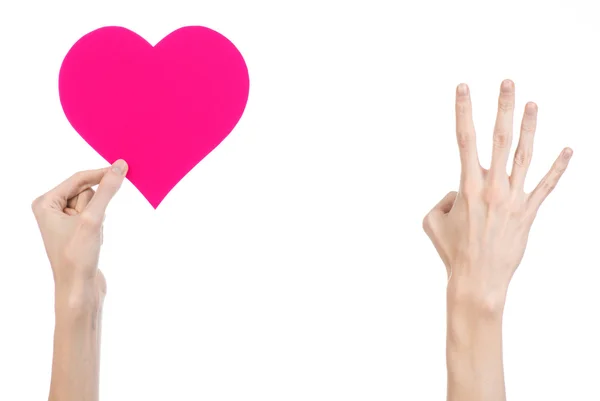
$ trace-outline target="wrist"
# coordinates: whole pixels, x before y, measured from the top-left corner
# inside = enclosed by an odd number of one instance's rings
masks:
[[[471,351],[476,347],[486,344],[493,344],[501,338],[503,313],[505,296],[501,292],[482,291],[479,286],[468,285],[464,283],[449,283],[447,297],[447,345],[455,350],[466,350]]]
[[[507,290],[507,286],[494,284],[490,286],[486,281],[479,278],[451,277],[447,286],[447,308],[449,316],[456,314],[467,314],[477,318],[496,319],[501,318],[503,313],[506,299]]]
[[[55,312],[58,314],[74,316],[98,312],[103,307],[103,297],[97,289],[94,283],[84,282],[75,282],[67,284],[56,285],[55,290]]]
[[[479,399],[483,400],[502,399],[503,379],[502,346],[502,313],[498,311],[497,305],[494,301],[489,308],[481,308],[481,303],[461,302],[449,304],[448,309],[446,348],[446,362],[448,374],[448,400]]]

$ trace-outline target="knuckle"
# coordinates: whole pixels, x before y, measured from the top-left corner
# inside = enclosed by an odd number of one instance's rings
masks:
[[[551,192],[555,189],[556,185],[556,181],[551,179],[543,179],[541,183],[541,188],[543,192],[547,194]]]
[[[530,164],[531,158],[532,157],[531,152],[523,149],[517,149],[514,159],[514,164],[520,167],[526,167]]]
[[[507,100],[500,100],[498,104],[498,109],[502,112],[510,112],[514,110],[514,102]]]
[[[82,180],[84,173],[81,171],[74,173],[71,178],[75,181],[79,181]]]
[[[427,235],[431,238],[435,237],[437,232],[439,231],[440,222],[438,219],[438,215],[430,211],[424,218],[422,224],[423,229]]]
[[[521,131],[526,134],[532,134],[534,133],[536,129],[536,125],[535,122],[526,122],[526,121],[522,124],[521,129]]]
[[[555,166],[554,170],[556,175],[558,176],[557,178],[561,176],[566,170],[567,166],[566,165],[561,163],[556,166]]]
[[[457,132],[457,137],[458,145],[460,149],[467,149],[471,141],[471,136],[469,132],[465,131],[461,131]]]
[[[79,185],[85,182],[86,178],[86,174],[84,171],[80,171],[75,173],[71,176],[70,182],[71,180],[73,184],[74,185]]]
[[[461,192],[463,197],[468,199],[472,199],[477,196],[478,196],[479,192],[479,188],[476,184],[474,180],[469,178],[465,178],[460,192]]]
[[[466,97],[461,97],[457,100],[456,107],[456,112],[458,116],[464,116],[468,114],[469,108],[468,102]]]
[[[33,200],[31,204],[31,208],[33,212],[33,213],[37,215],[43,207],[46,201],[46,199],[45,195],[42,195]]]
[[[472,186],[466,186],[461,189],[461,198],[464,199],[464,200],[467,205],[471,205],[475,202],[477,202],[477,200],[480,196],[480,194],[478,190]]]
[[[102,224],[102,219],[97,218],[96,216],[91,214],[85,211],[80,214],[80,219],[83,226],[91,228],[99,228]]]
[[[493,139],[493,143],[496,148],[498,148],[502,149],[507,147],[508,146],[509,138],[510,137],[508,132],[503,130],[498,130],[494,132]]]
[[[431,213],[427,213],[423,219],[422,224],[423,230],[428,234],[430,234],[432,231],[432,218]]]
[[[31,204],[32,211],[35,213],[39,208],[39,207],[41,201],[40,197],[38,197],[33,200]]]
[[[483,190],[482,197],[485,203],[491,206],[497,206],[502,205],[506,203],[506,197],[503,192],[496,186],[491,186]]]

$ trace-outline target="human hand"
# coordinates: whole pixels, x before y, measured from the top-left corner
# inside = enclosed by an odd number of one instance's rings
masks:
[[[103,275],[98,269],[99,254],[102,241],[102,230],[105,212],[109,202],[119,189],[126,175],[128,166],[123,160],[118,160],[109,168],[78,172],[53,189],[33,201],[32,208],[37,221],[51,266],[56,288],[57,302],[65,301],[69,304],[92,301],[96,305],[102,302],[106,291],[106,283]],[[98,184],[97,192],[90,188]]]
[[[524,254],[531,226],[542,203],[555,187],[566,168],[572,155],[571,148],[564,148],[550,170],[530,194],[524,192],[525,177],[532,158],[533,142],[537,118],[537,105],[532,102],[527,103],[521,126],[519,142],[515,154],[511,175],[507,175],[506,166],[512,141],[515,94],[513,81],[505,80],[501,85],[496,123],[494,128],[492,161],[489,170],[482,168],[478,158],[470,95],[466,83],[457,86],[456,103],[456,130],[461,162],[461,175],[459,191],[448,193],[424,218],[423,227],[444,263],[449,277],[448,291],[458,296],[474,296],[491,307],[502,306],[509,283]]]

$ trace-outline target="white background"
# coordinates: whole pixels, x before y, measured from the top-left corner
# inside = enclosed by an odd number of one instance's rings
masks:
[[[61,110],[57,87],[59,65],[72,44],[84,34],[104,25],[124,25],[154,43],[182,25],[203,25],[223,33],[240,49],[249,67],[251,87],[247,110],[233,133],[177,185],[155,212],[128,181],[108,209],[101,265],[109,283],[103,322],[101,400],[445,400],[445,270],[420,226],[424,214],[448,191],[458,187],[459,165],[454,130],[454,90],[460,81],[470,84],[482,163],[488,167],[499,86],[504,77],[516,81],[516,130],[527,100],[539,105],[538,133],[527,188],[532,189],[565,145],[574,148],[572,164],[538,215],[524,259],[510,287],[504,322],[505,367],[509,400],[600,400],[600,312],[598,228],[600,70],[598,14],[592,1],[364,1],[203,1],[150,3],[119,0],[98,2],[53,1],[3,2],[0,8],[0,275],[0,401],[41,400],[47,397],[50,375],[54,317],[52,276],[29,204],[33,199],[76,171],[107,165],[73,130]]]

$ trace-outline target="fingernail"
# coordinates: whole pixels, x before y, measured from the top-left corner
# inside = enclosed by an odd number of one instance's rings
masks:
[[[502,92],[509,92],[513,89],[514,85],[513,81],[509,79],[507,79],[502,82],[501,89]]]
[[[123,176],[126,174],[128,168],[127,164],[124,160],[120,159],[119,158],[112,166],[112,170],[116,173]]]
[[[538,108],[536,103],[532,102],[528,102],[526,105],[526,111],[528,114],[532,114],[536,112]]]
[[[462,83],[458,85],[457,89],[457,93],[460,95],[467,95],[468,93],[468,86],[464,83]]]
[[[564,151],[563,156],[565,160],[566,158],[566,160],[570,159],[573,153],[572,149],[568,148]]]

